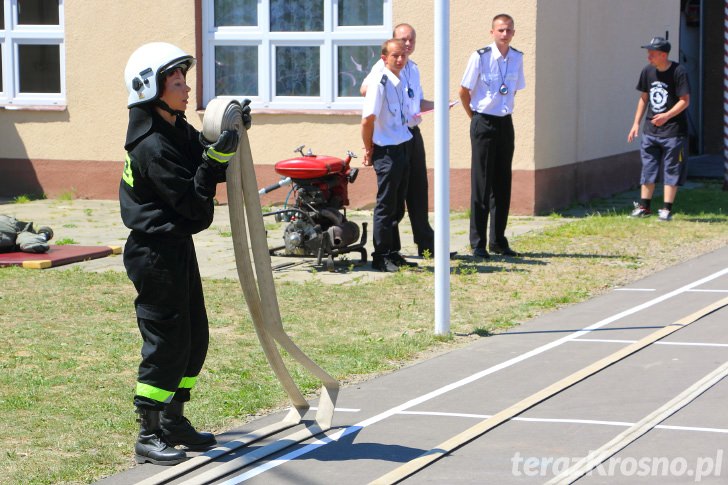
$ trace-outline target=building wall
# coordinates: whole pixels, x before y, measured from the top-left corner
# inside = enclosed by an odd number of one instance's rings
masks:
[[[639,94],[635,89],[641,69],[646,65],[646,50],[639,48],[655,35],[664,36],[667,30],[675,53],[679,44],[679,0],[609,0],[562,0],[556,9],[551,3],[539,2],[537,25],[534,167],[537,173],[534,179],[534,212],[542,212],[599,196],[606,196],[637,184],[640,167],[638,140],[628,145],[627,135],[632,123]]]
[[[195,16],[194,3],[186,0],[165,0],[164,5],[132,0],[121,2],[91,2],[72,0],[64,2],[67,107],[64,111],[34,110],[0,110],[0,196],[46,193],[50,198],[65,193],[75,193],[78,197],[97,198],[116,198],[124,153],[123,146],[127,123],[126,92],[123,80],[123,71],[129,56],[140,45],[149,41],[165,40],[191,52],[195,50]],[[194,87],[196,75],[193,71],[189,79]],[[196,117],[194,110],[190,110],[187,117]],[[191,106],[195,106],[193,90]],[[104,25],[119,27],[100,28]]]
[[[516,34],[512,45],[525,53],[526,89],[518,93],[514,115],[516,135],[512,213],[523,214],[546,211],[609,190],[621,190],[627,182],[635,184],[636,147],[625,144],[637,97],[634,87],[640,68],[645,64],[645,52],[638,47],[651,37],[670,29],[670,40],[677,46],[679,0],[562,0],[558,3],[527,0],[451,0],[450,95],[454,100],[469,54],[490,43],[491,18],[498,13],[509,13],[515,17]],[[151,41],[166,40],[199,57],[201,52],[200,0],[166,0],[163,4],[131,0],[123,2],[85,2],[70,0],[64,2],[66,25],[66,72],[68,105],[65,111],[0,110],[0,196],[43,192],[50,197],[73,191],[78,197],[116,198],[127,118],[123,70],[129,56],[138,46]],[[320,154],[344,156],[347,149],[362,155],[359,113],[275,113],[255,110],[250,139],[261,187],[278,179],[273,169],[274,162],[293,156],[293,149],[302,143]],[[393,23],[409,22],[418,30],[417,47],[413,58],[420,67],[425,95],[431,99],[434,88],[434,0],[393,0]],[[450,111],[451,206],[459,210],[469,206],[469,173],[470,159],[469,122],[459,104]],[[364,168],[350,192],[353,207],[371,207],[377,186],[372,168]],[[201,93],[198,70],[187,75],[192,90],[187,117],[199,129],[204,113],[197,102]],[[434,117],[426,114],[422,126],[430,167],[434,166]],[[281,190],[263,198],[265,204],[280,202],[285,195]],[[98,25],[122,25],[118,28],[102,29]]]
[[[72,0],[64,2],[66,37],[65,41],[67,96],[67,107],[65,111],[0,110],[0,157],[57,160],[117,161],[123,158],[123,144],[126,128],[126,92],[123,80],[123,71],[128,58],[135,48],[144,43],[156,40],[164,40],[177,44],[184,49],[195,52],[194,3],[183,0],[167,0],[164,7],[158,6],[159,14],[146,16],[139,13],[151,10],[149,2],[136,1],[114,2],[88,2]],[[99,28],[100,25],[121,25],[114,28]],[[193,72],[190,81],[196,83]]]

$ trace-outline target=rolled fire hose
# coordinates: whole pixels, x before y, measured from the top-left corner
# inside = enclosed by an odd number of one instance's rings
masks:
[[[291,356],[322,382],[321,395],[315,421],[322,427],[330,428],[339,387],[339,383],[316,364],[297,347],[283,329],[271,265],[270,257],[253,163],[247,132],[242,124],[242,108],[237,101],[227,101],[216,98],[208,104],[203,121],[203,134],[207,140],[216,140],[222,131],[236,129],[240,136],[239,147],[227,170],[227,190],[230,219],[237,271],[242,289],[249,308],[256,332],[272,369],[280,381],[293,406],[287,419],[293,418],[294,413],[299,421],[308,409],[309,405],[291,377],[276,346],[276,342]],[[246,231],[246,213],[249,236]]]

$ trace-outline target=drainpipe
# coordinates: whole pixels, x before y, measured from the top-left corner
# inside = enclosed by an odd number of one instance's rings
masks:
[[[728,0],[725,0],[724,5],[724,153],[724,178],[723,191],[728,191]]]

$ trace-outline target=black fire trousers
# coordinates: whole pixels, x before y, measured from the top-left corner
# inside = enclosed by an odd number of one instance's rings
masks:
[[[434,231],[429,222],[428,187],[426,156],[424,142],[419,127],[409,128],[412,134],[409,177],[406,200],[406,206],[412,229],[414,241],[420,253],[428,249],[432,254],[434,250]]]
[[[193,386],[206,358],[209,339],[208,320],[205,307],[202,285],[192,237],[174,238],[158,238],[132,231],[127,240],[124,251],[124,262],[127,273],[138,293],[135,303],[138,326],[143,340],[136,392],[134,400],[135,405],[160,410],[172,399],[184,402],[190,400],[190,390]]]
[[[404,216],[410,166],[410,141],[396,145],[381,146],[374,144],[372,158],[377,180],[378,189],[373,218],[373,238],[374,248],[373,257],[388,257],[388,255],[401,249],[401,245],[398,225]]]
[[[489,214],[491,218],[489,235],[491,244],[496,244],[502,247],[508,247],[508,242],[505,236],[511,197],[512,160],[514,151],[514,131],[511,115],[500,117],[474,113],[470,124],[470,134],[472,151],[471,166],[471,190],[470,243],[472,248],[486,248],[487,239],[486,232]]]

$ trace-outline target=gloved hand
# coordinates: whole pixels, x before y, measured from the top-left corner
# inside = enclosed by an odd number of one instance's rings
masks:
[[[205,149],[203,152],[202,157],[207,161],[213,161],[222,164],[227,164],[237,150],[239,138],[237,131],[233,130],[226,130],[221,133],[216,142],[211,144],[200,133],[200,142]]]
[[[251,101],[250,99],[244,99],[242,105],[242,118],[243,124],[246,130],[249,130],[252,124],[251,109],[250,105]]]

